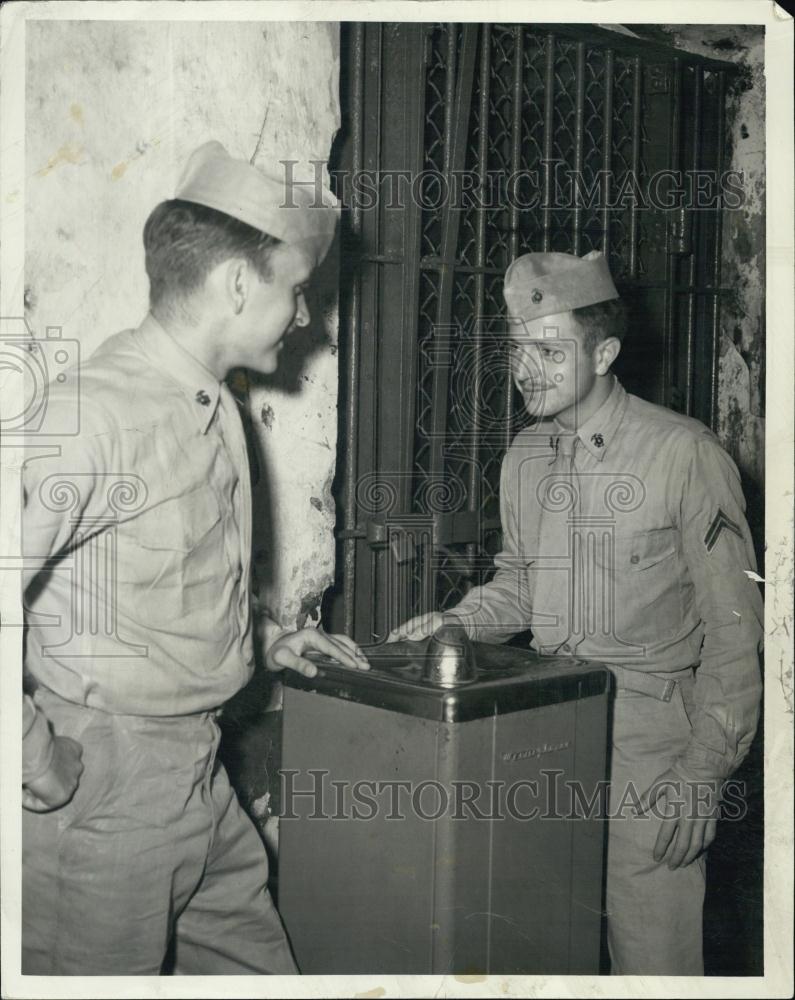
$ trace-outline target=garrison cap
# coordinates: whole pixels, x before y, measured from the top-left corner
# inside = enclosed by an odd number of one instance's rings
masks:
[[[176,189],[175,198],[200,204],[226,214],[288,244],[298,246],[316,267],[324,258],[332,242],[340,209],[338,200],[327,188],[268,174],[245,160],[233,158],[219,141],[209,141],[198,147],[190,156]]]
[[[613,299],[619,298],[604,255],[598,251],[591,251],[583,257],[559,252],[541,252],[526,254],[515,259],[507,270],[504,281],[504,296],[510,315],[525,322]]]

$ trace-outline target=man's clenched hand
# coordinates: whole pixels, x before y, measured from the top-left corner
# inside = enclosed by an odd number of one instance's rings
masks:
[[[52,759],[49,768],[37,778],[22,786],[22,804],[24,808],[37,812],[44,812],[56,809],[66,804],[73,796],[77,788],[83,769],[81,744],[69,737],[55,736]]]
[[[716,834],[720,795],[717,782],[698,782],[685,780],[673,770],[669,769],[658,777],[642,797],[639,814],[654,812],[663,819],[653,851],[654,860],[660,862],[665,861],[671,870],[689,865],[710,846]]]

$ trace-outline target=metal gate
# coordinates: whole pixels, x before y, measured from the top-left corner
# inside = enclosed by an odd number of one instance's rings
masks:
[[[339,548],[340,585],[327,610],[328,625],[366,643],[380,640],[395,624],[420,611],[453,606],[472,585],[486,579],[500,545],[498,499],[500,466],[506,447],[527,418],[515,399],[500,331],[504,323],[501,278],[516,255],[539,250],[606,253],[618,288],[630,307],[630,332],[616,368],[628,390],[713,424],[715,420],[721,283],[721,211],[719,201],[726,85],[734,67],[585,25],[372,24],[343,28],[343,86],[344,138],[335,181],[345,205],[340,345],[343,362]]]

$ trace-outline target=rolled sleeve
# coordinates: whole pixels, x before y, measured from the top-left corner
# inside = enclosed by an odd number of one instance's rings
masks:
[[[756,570],[754,551],[745,515],[745,506],[737,467],[710,434],[697,440],[689,459],[680,506],[684,553],[692,584],[696,608],[705,633],[696,677],[691,741],[675,766],[685,777],[708,780],[725,778],[739,766],[749,749],[757,728],[761,690],[759,659],[763,634],[762,599],[757,585],[748,574]]]

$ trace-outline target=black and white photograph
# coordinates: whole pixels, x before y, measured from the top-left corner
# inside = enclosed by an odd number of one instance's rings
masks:
[[[776,3],[409,2],[65,2],[4,4],[1,26],[0,349],[3,997],[213,996],[433,997],[628,996],[784,997],[793,995],[793,19]]]

